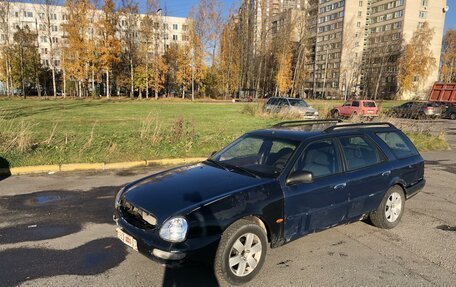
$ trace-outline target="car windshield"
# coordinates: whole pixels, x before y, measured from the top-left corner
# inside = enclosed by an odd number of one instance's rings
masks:
[[[363,102],[364,107],[376,107],[375,102]]]
[[[289,99],[289,101],[291,106],[300,107],[308,107],[308,105],[304,100],[300,99]]]
[[[275,177],[279,175],[298,146],[299,142],[272,138],[269,137],[255,136],[248,135],[240,138],[224,149],[209,159],[207,163],[236,172],[243,173],[247,175],[259,177]]]

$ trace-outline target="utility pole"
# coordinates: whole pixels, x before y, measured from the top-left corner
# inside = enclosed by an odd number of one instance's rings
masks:
[[[328,58],[329,52],[328,45],[325,45],[326,49],[326,53],[325,66],[325,70],[323,82],[323,90],[322,94],[323,98],[324,99],[326,95],[326,80],[327,76],[328,62]]]
[[[192,66],[191,64],[192,70],[192,101],[196,100],[195,99],[194,92],[194,85],[195,71],[194,58],[192,61]]]

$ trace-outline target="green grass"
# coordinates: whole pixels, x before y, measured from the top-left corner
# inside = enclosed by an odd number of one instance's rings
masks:
[[[178,101],[96,100],[40,100],[0,99],[0,156],[8,160],[12,167],[32,165],[91,162],[114,162],[192,156],[208,156],[212,151],[217,150],[249,130],[267,127],[281,119],[260,117],[245,112],[245,104],[221,103],[195,103]],[[314,101],[310,103],[318,108],[338,104],[334,101]],[[441,146],[426,143],[422,145],[427,149],[439,148]],[[429,137],[419,137],[420,142],[430,140]]]

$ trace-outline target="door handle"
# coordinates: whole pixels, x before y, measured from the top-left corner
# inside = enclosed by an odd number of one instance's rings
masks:
[[[334,186],[334,190],[337,190],[342,189],[346,187],[346,183],[340,183],[342,184],[338,184]]]
[[[382,176],[389,176],[391,173],[391,171],[386,171],[382,173]]]

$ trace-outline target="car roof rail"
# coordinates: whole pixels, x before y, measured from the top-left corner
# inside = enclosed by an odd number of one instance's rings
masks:
[[[342,120],[338,119],[317,119],[313,120],[304,120],[286,121],[275,124],[272,126],[273,128],[288,127],[298,126],[303,125],[320,124],[333,123],[335,124],[343,122]]]
[[[329,127],[324,130],[326,132],[330,132],[339,129],[345,129],[354,128],[352,129],[359,128],[366,128],[383,127],[396,128],[394,125],[388,122],[376,122],[372,123],[358,123],[350,124],[336,125]]]

